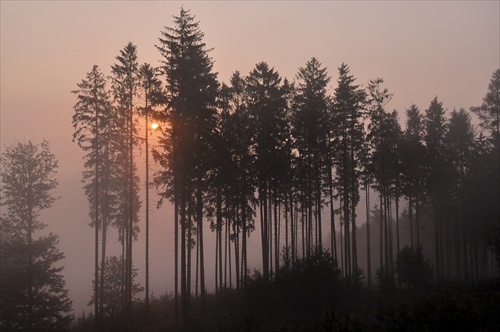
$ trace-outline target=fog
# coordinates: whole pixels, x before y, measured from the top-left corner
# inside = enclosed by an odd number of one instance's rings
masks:
[[[1,149],[18,141],[48,139],[59,164],[57,194],[61,196],[54,207],[43,212],[40,219],[49,225],[45,231],[59,235],[59,247],[65,255],[63,272],[75,313],[92,310],[87,305],[92,293],[94,254],[94,231],[89,225],[89,205],[82,189],[83,154],[77,144],[73,142],[71,120],[76,99],[71,92],[95,63],[108,75],[118,53],[130,40],[138,47],[139,63],[147,62],[158,67],[161,56],[155,47],[163,27],[173,25],[172,15],[177,15],[182,5],[196,16],[215,64],[214,68],[220,82],[227,82],[235,69],[246,75],[259,61],[265,61],[283,76],[293,80],[299,67],[314,56],[321,61],[332,78],[329,93],[336,87],[337,69],[344,61],[349,65],[357,83],[366,86],[370,79],[381,77],[394,97],[387,108],[397,110],[404,120],[404,110],[414,103],[423,110],[437,94],[448,111],[480,105],[493,71],[500,66],[500,3],[492,1],[448,2],[206,2],[38,2],[9,2],[1,1],[1,122],[0,127]],[[173,208],[168,202],[156,209],[158,199],[153,186],[150,198],[150,289],[157,296],[173,291]],[[134,266],[139,269],[138,282],[144,285],[144,259],[145,255],[144,222],[144,151],[136,149],[135,156],[139,169],[142,202],[139,240],[133,244]],[[208,291],[214,288],[215,236],[205,224],[205,261]],[[247,243],[250,250],[249,267],[261,269],[260,232],[258,227]],[[120,253],[121,247],[116,234],[110,232],[108,239],[109,254]],[[364,220],[364,206],[360,202],[358,218]],[[151,175],[160,167],[151,161]]]

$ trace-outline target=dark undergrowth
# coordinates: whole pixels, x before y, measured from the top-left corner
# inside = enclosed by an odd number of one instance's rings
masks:
[[[145,319],[144,304],[135,305],[132,317],[118,317],[103,319],[99,328],[95,330],[92,316],[80,317],[73,326],[73,331],[278,331],[475,331],[500,331],[500,279],[474,283],[450,282],[430,285],[423,289],[399,288],[383,291],[366,289],[343,280],[335,263],[326,253],[314,253],[310,259],[299,262],[293,269],[282,268],[269,282],[257,271],[240,291],[226,289],[216,294],[207,294],[205,308],[201,307],[200,299],[191,298],[188,323],[183,326],[175,324],[175,303],[170,295],[151,300],[149,319]]]

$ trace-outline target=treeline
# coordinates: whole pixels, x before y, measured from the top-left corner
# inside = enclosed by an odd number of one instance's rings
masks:
[[[486,239],[500,220],[499,162],[500,154],[500,69],[495,71],[481,106],[447,112],[436,96],[422,112],[417,105],[408,105],[404,127],[400,123],[397,112],[386,108],[392,96],[379,78],[370,81],[366,88],[357,83],[346,63],[339,67],[336,87],[331,94],[328,88],[331,79],[325,67],[315,58],[311,58],[298,72],[294,81],[287,80],[265,62],[258,63],[246,77],[236,70],[227,84],[219,82],[197,21],[189,11],[182,9],[172,25],[162,31],[156,46],[162,58],[158,68],[138,63],[136,46],[130,43],[121,50],[108,78],[95,65],[78,86],[73,122],[75,139],[86,153],[83,177],[90,206],[91,226],[95,228],[95,267],[94,298],[96,322],[109,313],[106,297],[106,234],[109,226],[116,228],[122,245],[121,274],[116,291],[121,300],[119,309],[131,316],[132,300],[138,289],[133,282],[132,248],[139,229],[139,178],[133,152],[149,135],[149,125],[153,118],[161,124],[160,140],[151,153],[160,167],[153,180],[162,199],[172,203],[175,211],[173,221],[175,238],[175,318],[185,323],[189,316],[191,295],[199,296],[202,308],[206,305],[204,226],[208,222],[216,238],[215,292],[234,287],[241,290],[249,279],[248,238],[256,229],[260,234],[263,280],[272,280],[281,267],[293,268],[302,259],[327,249],[348,285],[358,284],[364,274],[359,261],[361,241],[366,251],[366,278],[368,288],[373,284],[372,270],[375,266],[382,277],[395,278],[395,258],[406,243],[414,251],[431,248],[436,280],[492,277],[495,273],[493,257],[488,251]],[[358,205],[365,200],[367,220],[358,218]],[[480,118],[480,129],[472,125],[471,112]],[[149,305],[148,274],[146,270],[146,309]],[[372,253],[370,241],[378,241],[377,251]],[[139,133],[139,121],[145,122],[145,132]],[[358,236],[361,223],[366,236]],[[146,244],[149,230],[146,222]]]

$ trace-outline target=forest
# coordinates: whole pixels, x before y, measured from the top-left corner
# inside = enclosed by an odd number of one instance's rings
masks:
[[[76,86],[72,121],[74,142],[84,153],[82,180],[89,207],[89,224],[94,233],[93,295],[89,302],[93,312],[75,317],[58,262],[65,257],[57,248],[58,236],[39,232],[47,226],[39,220],[40,213],[57,202],[57,161],[47,141],[20,143],[7,147],[1,158],[2,192],[1,239],[1,330],[56,331],[200,331],[364,331],[467,330],[494,331],[500,327],[500,216],[500,68],[494,71],[489,82],[483,82],[486,94],[476,107],[448,110],[437,96],[426,105],[409,105],[405,111],[387,109],[393,93],[384,87],[384,78],[373,78],[365,86],[354,78],[347,63],[340,64],[334,81],[320,61],[312,56],[291,80],[284,78],[270,65],[261,61],[246,75],[235,70],[228,84],[219,81],[199,23],[189,10],[181,9],[172,26],[161,31],[156,47],[161,58],[159,66],[138,62],[137,46],[130,42],[119,51],[108,77],[96,64]],[[172,205],[174,235],[174,290],[159,296],[152,295],[149,283],[149,209],[164,204]],[[146,233],[146,283],[139,283],[133,252],[139,231]],[[158,164],[157,172],[140,174],[134,151],[144,149],[147,162]],[[117,234],[121,249],[119,257],[108,253],[109,234]],[[215,236],[215,261],[208,262],[203,240]],[[249,265],[249,252],[258,250],[260,266]],[[206,277],[206,265],[215,263],[215,277]],[[258,239],[259,248],[249,248],[248,238]],[[158,145],[147,142],[153,132],[159,137]],[[149,193],[155,190],[161,201],[150,201]],[[141,181],[147,184],[144,200],[140,196]],[[140,230],[139,221],[145,210],[145,228]],[[207,286],[207,279],[214,280],[214,287]]]

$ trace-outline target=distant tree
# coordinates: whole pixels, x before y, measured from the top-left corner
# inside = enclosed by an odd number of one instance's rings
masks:
[[[134,160],[134,148],[138,142],[137,135],[136,114],[138,110],[137,99],[140,84],[139,65],[137,59],[137,47],[129,41],[116,58],[117,62],[111,66],[111,87],[117,113],[116,117],[122,134],[115,147],[118,154],[116,162],[119,166],[116,171],[122,188],[119,216],[116,226],[120,230],[122,245],[124,252],[122,256],[125,260],[124,273],[124,297],[129,319],[132,314],[132,273],[133,241],[137,239],[140,203],[139,196],[139,181],[136,164]]]
[[[122,274],[124,261],[122,258],[115,256],[108,257],[106,259],[105,269],[103,273],[104,277],[104,287],[102,290],[102,304],[103,308],[100,314],[102,318],[108,317],[109,318],[123,317],[126,309],[122,300],[123,295],[122,288]],[[132,281],[132,301],[137,302],[140,300],[136,296],[145,290],[139,283],[135,283]],[[132,268],[132,280],[137,278],[137,268]],[[93,295],[88,305],[93,305],[95,301],[95,297]]]
[[[432,280],[433,271],[431,266],[424,256],[422,247],[417,247],[415,250],[405,245],[398,254],[396,260],[396,269],[401,283],[413,288],[422,288],[428,285]]]
[[[82,181],[84,185],[84,190],[89,202],[90,210],[91,226],[95,228],[95,280],[97,280],[98,258],[99,229],[101,229],[101,265],[105,264],[108,225],[115,223],[118,216],[118,205],[120,201],[120,182],[118,182],[117,157],[116,145],[122,141],[121,127],[117,118],[116,108],[112,105],[107,87],[107,81],[98,66],[94,65],[92,69],[81,82],[77,84],[78,89],[73,91],[77,98],[74,108],[72,123],[74,129],[73,138],[85,153],[84,160],[85,169],[82,173]],[[99,304],[97,301],[94,315],[97,320]],[[99,286],[93,290],[99,294]],[[101,284],[103,278],[101,274]]]
[[[0,163],[1,169],[2,189],[0,199],[2,206],[6,206],[6,212],[1,216],[2,236],[2,259],[0,287],[2,310],[2,326],[8,330],[63,330],[68,328],[73,318],[71,311],[72,303],[65,288],[65,282],[61,273],[64,267],[55,265],[65,256],[57,249],[58,237],[51,233],[44,236],[37,236],[38,232],[48,226],[39,219],[41,211],[50,208],[57,199],[53,192],[59,182],[55,178],[58,162],[50,151],[48,142],[43,140],[41,144],[35,145],[30,141],[26,143],[18,143],[8,147],[2,155]]]
[[[480,126],[484,129],[495,135],[499,135],[500,131],[500,69],[497,69],[492,75],[490,82],[488,86],[488,91],[483,100],[483,105],[476,107],[471,107],[471,111],[477,115],[481,121]],[[498,137],[495,139],[499,139]]]

